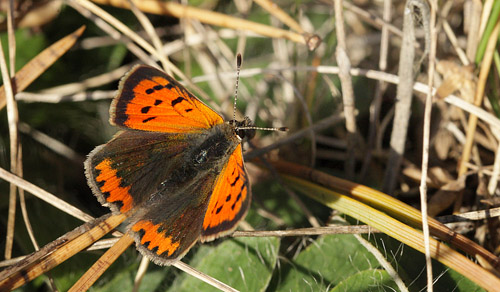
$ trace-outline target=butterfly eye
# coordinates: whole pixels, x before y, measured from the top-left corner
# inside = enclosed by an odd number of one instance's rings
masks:
[[[242,140],[251,140],[254,136],[255,138],[256,131],[255,129],[238,129],[237,128],[236,133]]]

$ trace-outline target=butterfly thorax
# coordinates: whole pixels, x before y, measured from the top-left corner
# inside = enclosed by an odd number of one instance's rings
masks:
[[[205,169],[216,167],[218,165],[226,162],[229,156],[241,142],[241,139],[236,135],[234,127],[225,123],[216,125],[209,131],[202,133],[198,139],[198,146],[193,148],[193,149],[188,155],[188,159],[192,162],[194,167]],[[213,169],[216,171],[220,171],[220,169]]]

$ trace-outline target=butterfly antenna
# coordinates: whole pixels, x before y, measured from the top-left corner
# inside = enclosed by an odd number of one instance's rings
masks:
[[[239,127],[236,129],[241,130],[256,130],[273,131],[287,131],[290,129],[287,127],[261,127],[250,126],[246,127]]]
[[[238,53],[237,56],[237,72],[235,89],[235,93],[233,109],[233,121],[237,120],[236,119],[236,107],[238,91],[239,82],[240,70],[242,62],[242,57],[240,53]]]

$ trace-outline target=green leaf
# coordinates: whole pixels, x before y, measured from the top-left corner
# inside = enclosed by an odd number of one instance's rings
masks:
[[[279,271],[281,280],[277,284],[276,291],[325,291],[345,281],[350,277],[357,274],[361,271],[370,270],[379,266],[377,261],[370,252],[365,249],[353,235],[330,235],[320,237],[312,243],[293,260],[288,264],[282,265],[283,268]],[[384,286],[387,281],[383,278]]]
[[[211,247],[207,245],[202,246],[191,262],[193,267],[240,291],[264,291],[267,287],[272,275],[277,260],[280,241],[276,238],[238,238],[225,241],[215,247]],[[196,278],[183,274],[169,291],[220,291]]]
[[[385,270],[377,269],[368,269],[355,274],[340,283],[332,289],[331,288],[330,292],[352,291],[350,292],[363,291],[386,291],[391,290],[396,291],[397,287],[394,282],[390,276]]]

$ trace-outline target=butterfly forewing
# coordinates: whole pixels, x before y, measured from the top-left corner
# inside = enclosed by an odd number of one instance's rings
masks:
[[[161,71],[148,66],[138,65],[131,70],[120,82],[119,91],[112,104],[110,111],[112,124],[134,129],[172,133],[177,132],[194,132],[209,128],[217,124],[223,123],[223,118],[198,99],[174,79]]]

